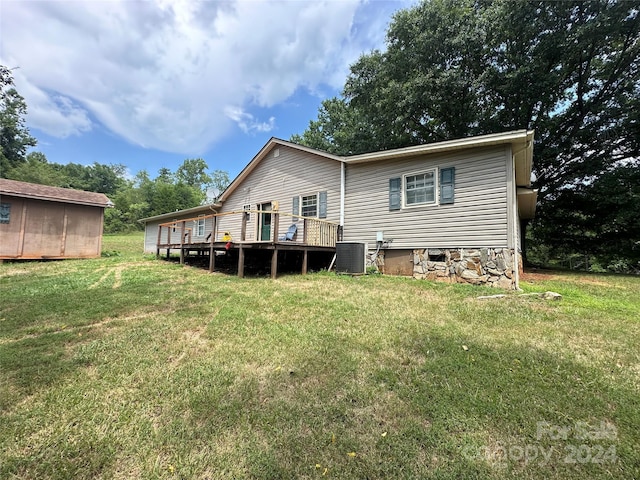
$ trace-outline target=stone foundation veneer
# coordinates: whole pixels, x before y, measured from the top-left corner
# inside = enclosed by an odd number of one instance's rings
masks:
[[[514,272],[515,253],[513,249],[503,248],[481,248],[479,249],[421,249],[413,250],[413,277],[419,279],[425,279],[448,282],[467,283],[478,285],[485,285],[507,289],[516,289],[516,276]]]

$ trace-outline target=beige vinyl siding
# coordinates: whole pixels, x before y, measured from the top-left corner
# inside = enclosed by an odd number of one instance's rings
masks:
[[[213,221],[211,216],[214,212],[210,210],[202,213],[193,213],[186,215],[177,215],[172,218],[162,220],[150,221],[145,224],[144,249],[144,253],[155,253],[156,249],[158,230],[159,224],[171,222],[175,219],[179,220],[184,219],[190,219],[184,227],[192,229],[192,233],[191,242],[204,242],[211,231],[212,231]],[[202,214],[206,215],[205,221],[204,234],[200,236],[196,235],[197,231],[197,217]],[[176,231],[172,236],[172,241],[179,242],[179,233],[180,225],[177,226]],[[163,229],[163,237],[161,243],[166,242],[166,229]]]
[[[462,151],[451,154],[438,154],[398,160],[347,165],[346,184],[344,241],[366,242],[371,246],[375,245],[377,231],[383,231],[385,240],[393,239],[388,247],[394,249],[435,248],[508,247],[507,172],[507,158],[511,158],[509,148],[501,146]],[[394,211],[389,211],[389,179],[435,168],[439,168],[455,167],[455,203],[444,205],[430,205],[407,207]],[[404,181],[401,189],[404,196]]]
[[[156,253],[157,236],[158,232],[158,226],[160,222],[148,222],[145,224],[144,247],[144,253]]]
[[[229,196],[224,202],[221,212],[241,211],[244,205],[250,205],[252,210],[256,210],[258,205],[278,201],[279,212],[292,214],[292,200],[294,196],[306,196],[316,194],[322,191],[327,191],[327,221],[339,222],[340,212],[340,161],[329,159],[281,145],[275,145],[247,177]],[[219,216],[218,223],[218,237],[221,237],[224,231],[229,231],[235,241],[240,239],[241,215]],[[246,232],[246,240],[257,240],[257,213],[251,213]],[[293,222],[293,218],[282,215],[280,218],[278,235],[284,235]],[[279,156],[274,156],[277,150]]]

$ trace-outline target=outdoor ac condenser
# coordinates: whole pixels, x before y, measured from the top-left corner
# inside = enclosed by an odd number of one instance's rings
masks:
[[[358,242],[336,242],[336,273],[364,274],[366,270],[366,264],[367,244]]]

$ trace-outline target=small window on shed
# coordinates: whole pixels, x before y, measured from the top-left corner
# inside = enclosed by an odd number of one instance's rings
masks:
[[[0,224],[9,224],[10,222],[10,216],[11,204],[9,203],[1,203],[0,206]]]

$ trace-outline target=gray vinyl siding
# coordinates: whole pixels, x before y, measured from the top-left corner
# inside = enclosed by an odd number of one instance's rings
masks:
[[[338,222],[340,214],[340,161],[324,158],[281,145],[275,145],[254,169],[224,202],[220,213],[241,211],[244,205],[250,205],[252,210],[256,210],[258,205],[278,201],[280,212],[291,214],[293,197],[312,195],[327,191],[327,221]],[[219,216],[217,230],[219,238],[224,231],[229,231],[235,241],[240,239],[241,215]],[[246,232],[246,241],[257,239],[257,214],[251,213]],[[278,235],[284,235],[294,220],[290,217],[281,214]],[[277,149],[279,153],[277,157],[273,154]],[[303,222],[298,221],[298,226]]]
[[[145,226],[144,247],[144,253],[155,253],[157,241],[158,229],[159,224],[171,222],[175,219],[179,220],[184,219],[190,219],[184,227],[192,229],[191,241],[194,243],[199,242],[204,242],[212,230],[213,222],[211,215],[215,212],[210,211],[197,214],[199,213],[193,213],[186,215],[177,215],[170,219],[146,222]],[[197,217],[204,214],[206,216],[205,220],[204,235],[197,235]],[[181,227],[177,226],[177,232],[172,235],[172,241],[179,242],[179,231]],[[163,233],[162,243],[166,241],[166,234]],[[162,232],[166,232],[165,228]]]
[[[385,240],[392,239],[389,249],[436,248],[508,247],[507,160],[510,156],[510,149],[503,146],[457,152],[359,164],[347,164],[346,187],[344,241],[366,242],[371,246],[375,245],[377,231],[383,231]],[[389,179],[436,168],[455,167],[455,203],[444,205],[428,205],[389,211]],[[404,181],[401,192],[404,197]]]

